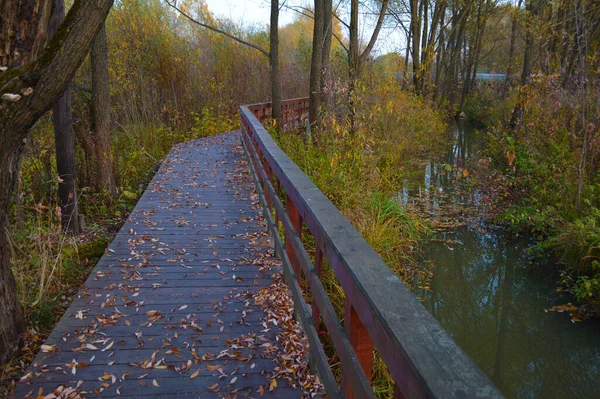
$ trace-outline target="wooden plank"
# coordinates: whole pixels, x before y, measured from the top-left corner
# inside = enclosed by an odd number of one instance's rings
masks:
[[[82,381],[80,388],[89,392],[89,397],[220,397],[239,388],[238,397],[245,391],[256,396],[261,385],[268,389],[271,376],[278,371],[276,361],[268,358],[262,344],[276,345],[275,336],[281,331],[279,326],[264,323],[264,311],[253,304],[253,293],[272,284],[272,274],[281,271],[280,261],[272,255],[272,240],[266,236],[264,222],[248,175],[230,177],[238,158],[231,147],[239,141],[237,133],[178,145],[172,150],[129,218],[47,340],[46,352],[39,353],[29,371],[37,378],[17,386],[14,397],[24,397],[31,390],[36,397],[41,387],[46,394],[63,382],[72,386]],[[302,397],[304,391],[281,380],[270,398]],[[116,382],[105,388],[98,379],[105,372],[118,375]],[[233,346],[239,337],[258,337],[253,347]],[[164,359],[159,368],[144,368],[139,365],[154,356],[157,360]],[[175,371],[191,360],[193,368],[182,373]],[[220,365],[224,375],[207,369],[206,365]],[[221,396],[208,388],[219,383]],[[201,370],[196,378],[189,378],[195,369]],[[81,365],[73,375],[72,366],[75,362]],[[142,376],[146,384],[142,387],[137,378]]]

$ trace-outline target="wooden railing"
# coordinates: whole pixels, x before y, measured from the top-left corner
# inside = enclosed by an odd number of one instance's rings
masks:
[[[350,223],[316,186],[278,146],[261,123],[272,115],[270,102],[240,107],[243,142],[262,203],[269,230],[274,238],[276,251],[283,261],[285,279],[293,295],[296,313],[306,332],[309,341],[312,365],[316,368],[330,398],[374,398],[371,381],[375,348],[384,361],[395,382],[394,398],[502,398],[499,391],[456,344]],[[321,281],[321,275],[325,262],[333,271],[346,296],[342,325]],[[286,100],[283,106],[283,127],[299,127],[306,119],[308,99]],[[337,384],[317,333],[322,319],[341,364],[341,387]],[[313,235],[315,246],[314,256],[310,256],[303,244],[306,240],[305,234]],[[311,303],[307,303],[301,287],[307,292]]]

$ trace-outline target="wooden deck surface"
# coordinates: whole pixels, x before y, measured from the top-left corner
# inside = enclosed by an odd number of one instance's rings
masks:
[[[254,302],[254,293],[273,282],[272,275],[280,270],[279,261],[272,257],[271,245],[260,214],[260,207],[239,146],[239,134],[235,132],[178,145],[172,150],[132,213],[50,336],[25,377],[13,393],[16,398],[44,396],[59,386],[77,388],[82,397],[223,398],[261,397],[278,398],[299,398],[306,394],[294,382],[280,376],[281,368],[273,354],[280,343],[275,338],[282,328],[265,322],[265,310]]]

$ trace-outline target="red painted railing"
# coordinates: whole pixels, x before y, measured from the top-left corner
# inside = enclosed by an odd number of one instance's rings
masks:
[[[316,368],[330,398],[375,398],[370,382],[375,348],[382,358],[395,381],[394,398],[498,398],[503,397],[489,380],[454,342],[430,314],[329,200],[277,145],[262,125],[263,121],[271,117],[271,103],[265,103],[240,107],[242,136],[269,229],[274,238],[276,250],[283,262],[286,281],[293,295],[297,314],[305,330],[309,340],[312,363]],[[346,296],[343,324],[338,317],[321,281],[321,275],[325,262],[332,269]],[[284,129],[299,128],[306,122],[309,104],[307,99],[285,100],[282,105]],[[342,378],[340,387],[333,375],[318,334],[322,320],[341,363]],[[314,256],[309,255],[303,244],[303,234],[311,234],[317,247]],[[301,287],[309,291],[310,303],[306,300]]]

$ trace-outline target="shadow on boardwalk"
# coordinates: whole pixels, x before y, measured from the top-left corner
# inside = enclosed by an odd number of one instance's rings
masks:
[[[76,298],[55,328],[32,365],[13,393],[16,398],[45,396],[53,391],[67,397],[239,398],[264,397],[299,398],[319,390],[321,385],[308,373],[306,361],[306,343],[298,326],[291,317],[292,305],[279,278],[280,262],[272,256],[271,242],[266,233],[257,198],[239,142],[239,134],[235,132],[182,144],[173,149],[127,221],[95,268]]]

